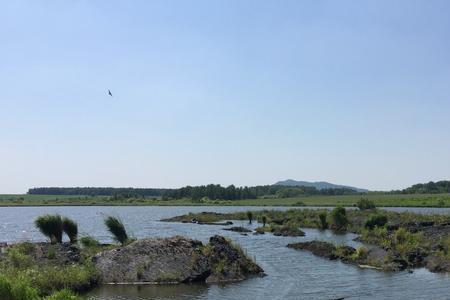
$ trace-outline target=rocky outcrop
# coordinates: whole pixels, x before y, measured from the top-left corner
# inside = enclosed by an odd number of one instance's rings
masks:
[[[225,238],[217,235],[210,238],[209,244],[206,246],[208,250],[206,255],[208,259],[211,270],[211,275],[206,280],[206,282],[214,282],[237,281],[243,280],[252,275],[265,276],[263,269],[251,260],[243,251],[239,246],[234,245]]]
[[[252,232],[252,230],[242,227],[231,227],[229,228],[224,228],[223,230],[236,232],[241,233],[247,233]]]
[[[182,215],[169,218],[160,220],[166,222],[171,222],[194,223],[199,224],[216,225],[229,225],[233,224],[233,223],[229,221],[221,223],[218,222],[224,220],[225,220],[227,215],[226,214],[211,212],[200,212],[202,213]]]
[[[240,249],[221,236],[213,236],[207,245],[203,245],[202,242],[178,236],[170,238],[150,238],[136,241],[126,246],[102,252],[94,256],[94,263],[100,275],[101,282],[106,283],[172,283],[195,282],[212,282],[236,280],[242,280],[252,275],[263,275],[263,270],[244,255]]]
[[[441,255],[431,255],[433,256],[429,256],[426,260],[426,268],[432,272],[438,273],[443,272],[450,272],[450,262],[446,258]]]
[[[290,244],[287,245],[287,247],[299,250],[305,250],[310,252],[317,256],[326,258],[330,259],[334,259],[337,257],[333,254],[336,249],[336,247],[332,244],[327,242],[319,241],[310,241],[308,242],[302,242]]]
[[[290,237],[305,236],[305,233],[297,227],[289,226],[275,226],[272,230],[273,235],[277,236]]]

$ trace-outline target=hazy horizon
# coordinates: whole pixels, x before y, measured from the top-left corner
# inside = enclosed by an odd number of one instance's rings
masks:
[[[81,1],[5,1],[0,4],[0,109],[0,193],[25,193],[28,188],[46,186],[177,187],[213,183],[243,186],[270,184],[289,178],[308,181],[323,181],[373,190],[403,189],[411,184],[450,179],[450,22],[448,1],[264,1]]]

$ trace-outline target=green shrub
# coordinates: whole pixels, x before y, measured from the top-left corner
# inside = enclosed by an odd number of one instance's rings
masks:
[[[56,257],[56,251],[53,247],[49,247],[48,249],[47,256],[48,259],[55,259]]]
[[[72,292],[69,290],[65,289],[60,291],[59,291],[46,298],[46,300],[81,300],[81,298],[76,295]]]
[[[320,227],[323,231],[324,230],[328,228],[327,216],[327,212],[320,212],[318,216],[319,217]]]
[[[249,224],[252,224],[253,216],[252,212],[248,211],[247,213],[247,217],[249,221]]]
[[[31,269],[27,270],[27,276],[29,276],[33,286],[37,287],[42,295],[49,295],[63,289],[68,289],[76,291],[80,291],[85,290],[92,286],[97,281],[97,274],[94,267],[83,265],[73,265],[69,266],[51,266],[41,267],[38,269]]]
[[[355,252],[352,256],[352,259],[357,260],[366,259],[368,255],[368,249],[362,246],[361,246],[357,248]]]
[[[63,224],[61,216],[57,215],[44,215],[39,217],[35,221],[35,225],[39,230],[43,234],[50,239],[51,243],[61,243],[62,241],[63,228]]]
[[[65,217],[62,222],[63,230],[66,233],[70,240],[70,243],[74,244],[77,240],[78,231],[78,227],[77,223],[70,219]]]
[[[32,261],[28,255],[23,253],[20,248],[12,248],[8,249],[6,257],[11,266],[12,266],[19,269],[26,268],[32,265]]]
[[[394,232],[392,243],[393,248],[406,260],[408,260],[408,253],[416,251],[422,251],[425,245],[423,236],[423,232],[413,233],[402,227]]]
[[[37,290],[31,287],[29,281],[24,277],[20,276],[12,279],[0,274],[0,299],[5,300],[38,300],[39,298]]]
[[[361,210],[365,210],[372,209],[376,208],[375,203],[373,201],[366,198],[360,198],[357,203],[357,207]]]
[[[385,215],[373,214],[374,215],[370,215],[368,219],[365,222],[364,227],[369,229],[373,229],[375,226],[382,227],[387,223],[387,218]]]
[[[330,215],[333,226],[334,224],[334,229],[341,230],[347,229],[346,228],[348,224],[348,220],[346,214],[346,209],[341,206],[337,206],[332,210]]]
[[[111,216],[110,216],[105,219],[105,225],[107,226],[108,230],[113,236],[114,240],[122,244],[123,247],[128,240],[128,236],[125,228],[123,224],[118,218]]]
[[[267,218],[264,214],[262,217],[263,228],[264,227],[266,226]]]

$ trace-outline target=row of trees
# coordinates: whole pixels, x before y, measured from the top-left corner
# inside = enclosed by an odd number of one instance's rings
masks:
[[[185,198],[200,199],[204,197],[211,199],[231,200],[260,198],[265,196],[283,198],[302,196],[319,195],[343,195],[358,194],[355,190],[347,188],[323,189],[319,190],[314,187],[298,186],[266,185],[247,187],[238,187],[231,185],[225,187],[215,184],[195,186],[188,186],[176,189],[146,188],[124,188],[102,187],[46,187],[32,188],[28,190],[28,194],[41,195],[69,195],[92,196],[108,196],[116,198],[128,198],[159,197],[175,199]],[[439,181],[420,184],[416,184],[406,189],[387,192],[371,192],[369,193],[392,194],[425,194],[450,193],[450,181]]]
[[[436,182],[431,182],[420,184],[416,184],[412,186],[401,191],[402,193],[407,194],[429,194],[446,193],[450,193],[450,181],[440,181]]]
[[[313,187],[300,186],[296,187],[276,185],[265,185],[249,187],[238,187],[231,185],[226,187],[216,184],[208,184],[210,185],[192,186],[188,186],[176,189],[137,188],[88,187],[45,187],[29,189],[28,194],[39,195],[69,195],[92,196],[108,196],[119,199],[128,198],[157,197],[161,197],[164,199],[173,199],[190,198],[196,200],[206,197],[215,200],[217,199],[224,200],[254,199],[266,196],[271,197],[286,198],[291,197],[317,195],[339,195],[356,194],[354,190],[345,188],[329,189],[325,189],[319,190]]]
[[[28,194],[39,195],[70,195],[93,196],[108,196],[124,198],[156,197],[161,196],[170,189],[146,188],[124,188],[102,187],[40,187],[38,188],[32,188],[28,190]]]
[[[336,195],[355,194],[355,190],[342,188],[336,189],[325,189],[319,190],[313,187],[307,187],[303,186],[295,187],[289,187],[277,185],[270,185],[247,187],[238,187],[231,185],[224,187],[220,185],[210,184],[211,185],[193,186],[187,186],[182,188],[170,190],[163,193],[163,198],[179,199],[184,198],[190,198],[196,200],[206,197],[210,199],[230,200],[249,199],[254,199],[266,196],[284,198],[300,196],[319,195]]]

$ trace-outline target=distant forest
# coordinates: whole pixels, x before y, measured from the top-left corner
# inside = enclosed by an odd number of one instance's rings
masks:
[[[237,187],[233,185],[225,187],[213,184],[199,186],[188,186],[176,189],[144,188],[123,188],[101,187],[76,187],[72,188],[62,187],[45,187],[29,189],[28,194],[43,195],[69,195],[92,196],[108,196],[116,198],[162,197],[164,199],[173,199],[190,198],[196,200],[206,197],[212,200],[218,199],[223,200],[255,199],[265,197],[288,198],[302,196],[325,195],[343,195],[362,194],[347,188],[325,189],[318,190],[314,187],[296,186],[266,185],[247,187]],[[450,181],[441,181],[421,184],[417,184],[402,190],[386,192],[371,192],[369,193],[392,194],[427,194],[450,193]]]
[[[344,188],[334,189],[325,189],[319,190],[314,187],[306,187],[302,186],[296,187],[291,187],[275,185],[270,185],[247,187],[236,187],[232,185],[225,187],[219,185],[209,184],[211,185],[193,186],[188,186],[168,191],[164,193],[163,197],[174,199],[191,198],[195,200],[205,197],[212,199],[230,200],[249,199],[254,199],[264,197],[273,197],[284,198],[300,196],[321,195],[341,195],[356,194],[354,190]]]
[[[92,196],[109,196],[119,198],[161,197],[164,199],[173,199],[190,198],[195,200],[206,197],[210,199],[230,200],[247,199],[254,199],[265,196],[272,197],[286,198],[290,197],[316,195],[342,195],[357,194],[354,190],[345,188],[329,189],[325,189],[319,190],[313,187],[290,187],[275,185],[269,185],[249,187],[236,187],[232,185],[225,187],[213,184],[198,186],[188,186],[176,189],[161,189],[151,188],[147,189],[141,188],[117,188],[107,187],[103,188],[89,187],[62,188],[54,187],[46,187],[29,189],[28,194],[43,195],[69,195]]]
[[[446,193],[450,193],[450,181],[440,181],[436,182],[432,182],[420,184],[416,184],[410,187],[400,191],[401,193],[406,194],[431,194]]]
[[[69,195],[92,196],[119,196],[124,198],[143,197],[158,197],[163,195],[169,189],[149,188],[124,188],[102,187],[41,187],[37,188],[32,188],[28,190],[28,194],[41,195]]]

